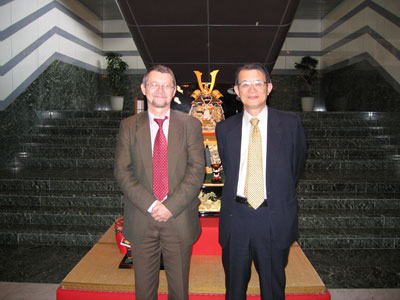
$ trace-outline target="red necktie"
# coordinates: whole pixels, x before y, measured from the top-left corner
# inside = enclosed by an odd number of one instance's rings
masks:
[[[167,118],[166,116],[164,119],[153,119],[159,126],[156,136],[153,148],[153,191],[154,195],[159,201],[163,201],[167,194],[169,190],[168,183],[168,160],[167,141],[162,128],[163,123]]]

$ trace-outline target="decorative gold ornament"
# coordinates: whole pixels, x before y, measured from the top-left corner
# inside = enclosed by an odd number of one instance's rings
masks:
[[[222,182],[220,173],[222,172],[221,162],[218,154],[217,143],[215,135],[215,128],[217,123],[225,119],[221,100],[219,100],[223,95],[218,90],[214,90],[217,75],[220,70],[215,70],[210,73],[211,77],[211,82],[202,82],[202,73],[196,70],[194,72],[198,82],[199,88],[193,92],[191,96],[194,100],[191,107],[190,114],[202,122],[202,126],[203,140],[206,152],[206,161],[207,159],[206,173],[213,173],[213,178],[210,180],[214,183],[218,183]]]

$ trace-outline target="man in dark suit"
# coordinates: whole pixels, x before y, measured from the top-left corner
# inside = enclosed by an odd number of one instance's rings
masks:
[[[261,299],[285,299],[285,268],[287,264],[290,245],[298,238],[296,184],[303,169],[306,151],[306,142],[304,130],[300,120],[294,113],[279,111],[266,106],[267,97],[272,89],[269,74],[261,64],[248,64],[239,68],[236,74],[235,93],[240,97],[245,110],[216,125],[216,132],[219,153],[226,177],[222,197],[219,227],[219,239],[222,249],[222,260],[225,272],[226,300],[246,299],[246,293],[251,273],[251,264],[254,262],[260,281]]]
[[[200,226],[197,207],[199,203],[198,194],[204,178],[205,165],[201,124],[198,120],[186,114],[169,109],[176,90],[176,84],[173,72],[166,66],[155,66],[145,74],[141,86],[142,92],[147,98],[148,111],[129,117],[121,122],[116,152],[114,175],[124,195],[124,219],[123,234],[131,242],[135,277],[135,291],[137,300],[156,300],[159,280],[160,257],[162,253],[168,284],[169,299],[188,299],[188,282],[190,258],[193,244],[200,234]]]

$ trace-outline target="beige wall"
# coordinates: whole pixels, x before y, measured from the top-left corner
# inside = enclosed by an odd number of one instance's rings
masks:
[[[57,59],[97,72],[104,72],[105,65],[104,51],[121,51],[124,55],[124,59],[129,65],[129,72],[134,73],[143,73],[145,67],[126,25],[120,20],[103,21],[76,0],[14,0],[0,7],[0,27],[2,38],[0,42],[0,109],[4,109],[11,102],[53,61]]]
[[[346,60],[350,64],[366,58],[375,65],[391,76],[396,82],[400,84],[400,61],[399,57],[400,47],[400,29],[399,25],[400,17],[400,1],[396,0],[376,0],[372,1],[352,0],[344,1],[322,21],[322,31],[323,35],[321,43],[321,49],[324,53],[321,57],[321,69],[333,68]]]

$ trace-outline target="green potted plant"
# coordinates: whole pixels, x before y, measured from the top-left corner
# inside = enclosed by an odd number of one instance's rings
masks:
[[[302,85],[303,89],[301,100],[302,102],[302,107],[303,111],[312,111],[314,107],[313,86],[315,82],[319,77],[318,71],[316,69],[317,63],[318,65],[318,60],[309,56],[302,57],[301,63],[295,63],[295,68],[300,71],[298,77]]]
[[[126,77],[125,73],[128,67],[127,63],[121,59],[122,54],[115,52],[107,52],[106,54],[107,66],[108,80],[110,88],[112,92],[111,99],[111,106],[112,110],[122,110],[123,106],[124,97],[126,87],[125,85]]]

